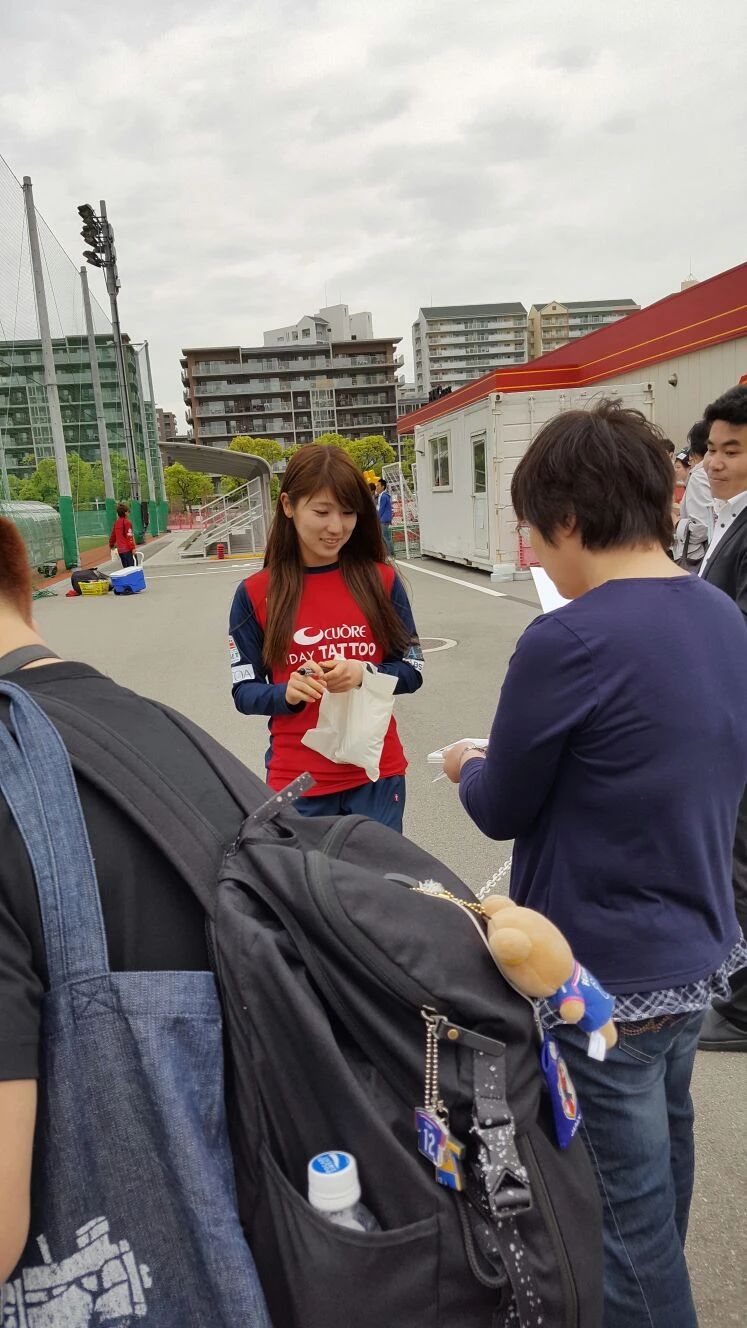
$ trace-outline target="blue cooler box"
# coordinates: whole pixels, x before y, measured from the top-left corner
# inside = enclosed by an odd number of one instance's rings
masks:
[[[141,567],[137,566],[110,573],[110,577],[113,591],[118,594],[124,594],[137,593],[146,589],[145,573]]]

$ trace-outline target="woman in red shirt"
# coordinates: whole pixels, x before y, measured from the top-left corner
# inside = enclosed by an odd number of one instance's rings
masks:
[[[317,725],[317,705],[326,690],[340,693],[360,686],[365,663],[397,678],[396,693],[415,692],[422,683],[423,658],[407,595],[392,563],[387,563],[379,521],[366,482],[349,457],[339,449],[312,444],[303,447],[289,460],[268,542],[264,570],[248,578],[236,591],[230,617],[230,647],[233,699],[239,712],[271,716],[267,776],[271,788],[280,790],[306,770],[313,775],[316,784],[298,803],[299,810],[308,815],[363,814],[401,831],[407,764],[394,720],[390,723],[381,754],[379,780],[372,782],[361,767],[335,763],[301,743],[302,736]]]
[[[116,547],[123,568],[128,568],[135,565],[135,551],[136,545],[132,525],[129,519],[129,506],[125,503],[118,503],[117,508],[117,517],[112,528],[109,541],[110,551]]]

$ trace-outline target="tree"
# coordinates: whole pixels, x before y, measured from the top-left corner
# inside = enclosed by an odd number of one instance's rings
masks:
[[[373,470],[380,474],[382,466],[395,462],[395,452],[382,435],[371,435],[360,439],[346,440],[345,450],[360,471]]]
[[[399,441],[399,447],[401,458],[401,464],[404,477],[409,484],[412,484],[413,469],[416,465],[414,437],[410,436],[403,436]]]
[[[91,464],[90,486],[90,501],[99,501],[105,499],[105,489],[102,463],[98,461]]]
[[[123,453],[112,449],[110,453],[110,459],[115,501],[132,502],[132,488],[128,463]],[[100,461],[92,464],[92,476],[91,480],[94,498],[104,497],[103,472]],[[137,468],[141,494],[145,498],[148,491],[146,462],[141,458],[137,459]],[[157,480],[154,476],[154,483],[158,492]]]
[[[167,496],[170,501],[180,501],[188,511],[193,506],[209,499],[213,494],[213,486],[209,475],[189,471],[178,462],[165,469],[164,474]]]
[[[37,501],[52,505],[57,502],[59,495],[56,464],[53,458],[43,458],[37,465],[33,474],[21,481],[20,492],[21,499],[27,501]]]
[[[273,440],[258,438],[238,434],[229,445],[229,450],[241,452],[257,456],[264,459],[271,465],[284,457],[285,452],[282,446]]]
[[[278,461],[289,458],[298,448],[285,449],[278,443],[273,440],[258,438],[238,434],[229,445],[229,450],[237,451],[257,456],[268,462],[271,466]],[[246,481],[239,478],[226,477],[221,482],[221,492],[228,493],[241,486]],[[277,476],[273,475],[270,480],[270,495],[272,503],[276,503],[280,489],[280,484]]]
[[[95,484],[92,464],[84,461],[77,452],[69,452],[67,458],[69,475],[73,504],[77,508],[93,500]]]

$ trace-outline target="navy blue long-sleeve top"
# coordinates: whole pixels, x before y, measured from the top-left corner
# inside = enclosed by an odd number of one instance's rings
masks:
[[[576,955],[613,993],[656,991],[698,980],[716,971],[739,937],[730,876],[737,809],[747,781],[747,626],[731,599],[696,577],[610,581],[556,611],[535,620],[521,637],[505,678],[485,760],[467,760],[460,778],[460,798],[474,823],[490,838],[515,840],[510,892],[513,899],[550,917],[566,935]]]
[[[273,788],[281,789],[305,769],[316,781],[310,796],[353,788],[368,781],[363,768],[338,764],[309,749],[302,741],[306,732],[317,725],[318,707],[312,704],[289,705],[286,699],[287,684],[292,672],[312,660],[320,663],[337,655],[362,661],[396,678],[395,694],[413,693],[423,682],[423,655],[405,588],[391,563],[378,565],[383,585],[406,631],[408,643],[402,652],[394,652],[375,640],[372,628],[352,595],[337,564],[306,569],[295,627],[285,659],[270,670],[264,659],[264,632],[270,576],[267,568],[249,578],[236,589],[230,616],[230,643],[232,692],[235,705],[242,713],[269,715],[271,740],[267,758],[268,780]],[[404,774],[408,767],[394,718],[385,737],[379,765],[381,779]]]

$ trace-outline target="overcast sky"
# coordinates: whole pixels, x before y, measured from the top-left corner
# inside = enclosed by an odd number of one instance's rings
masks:
[[[678,288],[690,266],[701,279],[747,259],[745,0],[629,0],[625,6],[580,0],[256,0],[230,4],[191,0],[131,0],[117,6],[54,0],[3,0],[1,21],[0,151],[18,176],[32,176],[37,206],[76,262],[81,261],[76,204],[105,197],[118,242],[123,326],[133,338],[151,342],[157,398],[185,426],[178,361],[181,346],[260,344],[263,331],[338,300],[373,313],[375,333],[403,336],[410,378],[410,328],[420,305],[489,301],[633,297],[644,305]],[[92,285],[104,305],[103,281],[92,272]]]

